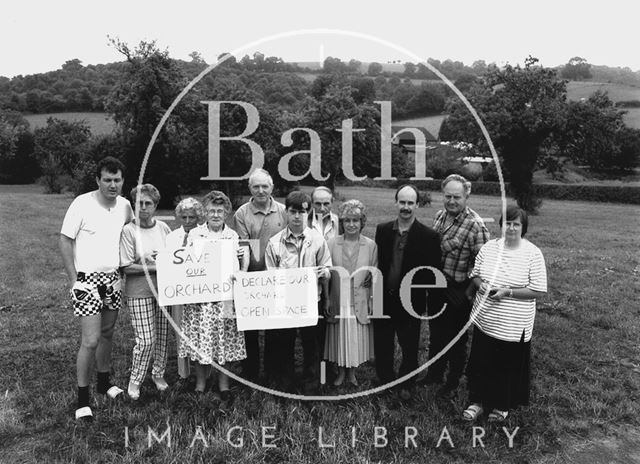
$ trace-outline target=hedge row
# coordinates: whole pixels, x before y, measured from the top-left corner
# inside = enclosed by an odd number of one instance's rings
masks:
[[[640,204],[640,187],[632,186],[606,186],[563,184],[534,184],[534,191],[538,197],[546,199],[603,202],[634,204]],[[501,195],[500,182],[472,182],[472,193],[484,195]],[[442,180],[428,180],[424,181],[413,182],[419,189],[429,191],[440,190]],[[373,181],[372,185],[391,187],[395,187],[409,181],[400,179],[396,181]],[[509,195],[509,190],[507,186],[507,195]]]
[[[626,186],[606,186],[584,185],[560,184],[534,184],[534,193],[540,198],[560,200],[585,201],[620,203],[636,204],[640,204],[640,187]],[[472,192],[479,194],[490,195],[501,195],[500,183],[496,182],[473,182],[472,188]],[[428,189],[440,189],[441,181],[436,180],[434,181],[425,181],[430,184]]]

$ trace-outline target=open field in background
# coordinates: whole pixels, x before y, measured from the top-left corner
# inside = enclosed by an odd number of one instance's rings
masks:
[[[458,418],[465,405],[465,392],[451,405],[433,400],[434,390],[423,388],[412,403],[403,406],[390,394],[332,403],[283,400],[261,393],[237,389],[234,404],[221,406],[208,393],[203,399],[174,389],[165,395],[155,392],[150,381],[144,384],[140,402],[125,401],[94,407],[97,419],[92,426],[78,426],[72,417],[75,406],[75,358],[79,341],[77,321],[71,314],[67,298],[67,283],[57,249],[58,232],[71,195],[42,195],[37,187],[0,186],[0,236],[4,237],[0,269],[0,462],[230,462],[234,463],[415,462],[449,463],[453,462],[566,463],[634,462],[640,455],[640,349],[637,338],[640,327],[640,260],[637,235],[640,223],[638,206],[545,200],[540,215],[531,218],[529,238],[543,250],[549,275],[549,293],[540,302],[533,339],[533,386],[531,406],[512,414],[505,425],[510,432],[519,427],[512,450],[501,428],[481,422],[486,431],[483,447],[472,448],[472,428]],[[344,187],[337,192],[340,199],[360,198],[369,208],[365,235],[372,236],[377,223],[394,217],[393,190]],[[115,382],[127,385],[133,339],[127,310],[123,310],[118,321],[114,354]],[[484,218],[499,217],[500,200],[494,197],[472,196],[470,205]],[[172,448],[164,444],[147,447],[147,426],[162,434],[168,425],[172,427]],[[432,192],[434,204],[419,210],[419,218],[429,224],[442,201],[439,193]],[[244,446],[236,448],[226,442],[226,432],[234,426],[243,427]],[[275,448],[261,448],[261,426],[275,426]],[[374,431],[374,427],[387,427],[388,446],[375,448]],[[404,444],[404,429],[412,426],[417,429],[416,449]],[[435,443],[446,425],[456,448],[450,449],[446,441],[437,449]],[[365,388],[371,385],[372,367],[364,366],[357,375]],[[209,447],[198,441],[190,448],[197,426],[201,426]],[[336,443],[334,448],[319,449],[318,427],[324,427],[324,443]],[[177,378],[173,353],[167,377],[172,385]],[[351,446],[351,427],[358,431],[355,447]],[[125,447],[125,426],[129,428],[129,448]],[[497,234],[497,223],[489,223],[492,236]]]
[[[569,81],[567,85],[567,97],[571,100],[579,100],[582,98],[587,98],[598,90],[606,91],[610,99],[615,102],[624,101],[640,100],[640,87],[616,83],[609,83],[585,81]]]
[[[55,118],[71,122],[81,121],[85,121],[89,126],[93,135],[105,135],[111,133],[115,127],[115,123],[108,113],[98,112],[94,113],[90,112],[69,112],[67,113],[33,114],[24,116],[30,124],[32,130],[46,126],[48,117]]]
[[[86,121],[89,125],[93,134],[98,135],[108,134],[114,129],[115,125],[111,117],[106,113],[76,112],[58,113],[25,115],[31,126],[32,130],[46,125],[47,118],[52,117],[69,121]],[[588,97],[597,90],[606,90],[613,101],[640,100],[640,88],[621,84],[602,83],[570,81],[567,87],[567,95],[570,100],[577,100]],[[443,120],[448,116],[443,114],[395,121],[392,124],[409,126],[424,127],[437,138]],[[640,129],[640,108],[629,108],[624,117],[625,123],[630,127]],[[308,82],[312,82],[318,75],[310,73],[295,73]],[[411,79],[413,85],[418,85],[422,82],[437,83],[441,81]]]
[[[439,115],[433,115],[424,117],[405,119],[401,120],[393,121],[393,125],[415,127],[423,127],[429,131],[434,137],[438,138],[440,129],[442,122],[446,119],[448,115],[444,114]]]

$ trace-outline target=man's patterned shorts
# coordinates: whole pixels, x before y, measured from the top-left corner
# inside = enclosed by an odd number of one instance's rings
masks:
[[[79,271],[78,278],[71,290],[71,297],[75,316],[89,316],[99,314],[103,310],[117,310],[121,309],[122,299],[122,281],[118,272],[110,272],[112,273],[98,272],[86,274]]]

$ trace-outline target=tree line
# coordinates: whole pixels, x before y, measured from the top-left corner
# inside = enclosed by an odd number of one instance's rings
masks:
[[[392,92],[388,88],[403,85],[394,104],[398,117],[410,117],[419,113],[426,114],[443,109],[433,100],[434,89],[441,85],[438,78],[425,63],[403,62],[402,71],[391,71],[378,61],[365,64],[355,59],[344,61],[334,57],[327,57],[320,69],[313,69],[294,63],[287,63],[280,58],[256,52],[252,56],[246,55],[238,60],[230,56],[220,67],[225,71],[247,76],[261,75],[267,80],[253,83],[257,92],[269,95],[269,99],[275,103],[285,102],[290,103],[299,98],[299,92],[305,92],[306,80],[292,81],[291,75],[310,74],[340,74],[356,79],[368,77],[376,80],[376,89],[382,89],[378,97],[388,97]],[[65,62],[60,69],[50,72],[9,78],[0,76],[0,109],[36,114],[62,112],[102,112],[106,110],[106,103],[124,70],[127,62],[121,62],[84,66],[79,59],[72,59]],[[562,78],[573,80],[593,80],[599,82],[615,82],[630,85],[640,85],[640,72],[634,72],[627,68],[615,68],[604,66],[593,66],[581,57],[573,57],[563,66],[557,69]],[[442,73],[464,91],[466,86],[497,67],[495,63],[487,63],[483,60],[476,60],[469,66],[460,61],[429,59],[427,63]],[[193,78],[208,65],[198,52],[192,52],[189,61],[173,60],[187,78]],[[412,86],[409,80],[435,81],[436,84],[425,82]],[[448,92],[448,88],[435,92],[436,97]],[[411,97],[415,97],[406,109],[402,107]]]
[[[442,127],[440,137],[444,140],[472,142],[478,151],[487,153],[487,146],[469,112],[444,85],[427,81],[416,84],[406,77],[365,76],[354,70],[362,64],[348,62],[343,70],[335,59],[309,83],[279,60],[256,54],[237,61],[231,58],[201,80],[174,110],[152,149],[144,178],[163,191],[163,206],[171,206],[178,196],[199,190],[208,167],[208,113],[203,101],[238,101],[250,103],[259,110],[259,126],[250,138],[261,146],[265,155],[265,168],[275,173],[283,156],[290,158],[291,173],[302,178],[309,172],[311,143],[321,144],[321,169],[330,187],[343,177],[341,121],[350,119],[357,130],[353,132],[353,173],[358,176],[378,177],[380,170],[380,105],[376,101],[392,101],[393,117],[445,111],[450,115]],[[640,131],[624,127],[621,113],[605,95],[597,94],[585,102],[566,102],[566,83],[555,71],[538,65],[536,58],[529,58],[524,66],[487,67],[483,76],[462,76],[456,81],[486,123],[518,204],[532,211],[538,206],[531,187],[533,170],[541,166],[560,173],[565,159],[574,159],[600,169],[614,166],[623,169],[637,166],[640,149]],[[0,109],[0,182],[30,182],[40,176],[49,192],[70,188],[78,193],[94,188],[93,169],[97,160],[107,155],[117,156],[128,166],[126,184],[135,185],[147,146],[160,119],[188,82],[208,65],[195,53],[188,68],[151,42],[142,42],[133,48],[115,39],[112,43],[124,57],[120,71],[103,103],[105,111],[112,113],[116,128],[112,134],[94,138],[86,124],[49,119],[46,126],[31,133],[22,115],[14,109]],[[252,163],[248,145],[239,141],[225,141],[222,146],[222,177],[246,174]],[[247,114],[239,105],[223,105],[220,130],[222,137],[241,134],[247,126]],[[413,160],[393,147],[393,176],[410,177],[413,171]],[[452,168],[429,162],[427,175],[447,175]],[[229,182],[218,186],[232,194],[244,190],[239,182]],[[290,184],[277,177],[280,190],[291,188]]]

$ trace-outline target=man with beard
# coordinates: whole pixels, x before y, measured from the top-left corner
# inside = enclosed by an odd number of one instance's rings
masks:
[[[437,233],[417,220],[415,216],[418,205],[419,193],[414,185],[402,185],[395,193],[396,207],[398,212],[396,220],[377,225],[375,240],[378,247],[378,265],[384,279],[383,314],[391,318],[374,320],[374,346],[377,377],[382,385],[397,379],[393,366],[395,346],[394,339],[396,335],[402,351],[402,360],[398,376],[403,376],[418,368],[418,350],[421,322],[420,315],[424,314],[428,303],[429,307],[440,307],[438,290],[429,290],[428,298],[424,288],[411,288],[409,298],[412,308],[403,307],[400,291],[403,277],[415,268],[428,266],[436,270],[423,269],[416,272],[412,279],[411,285],[434,285],[437,271],[441,265],[441,255],[439,237]],[[403,383],[400,392],[400,398],[405,401],[411,398],[414,381],[410,379]]]

